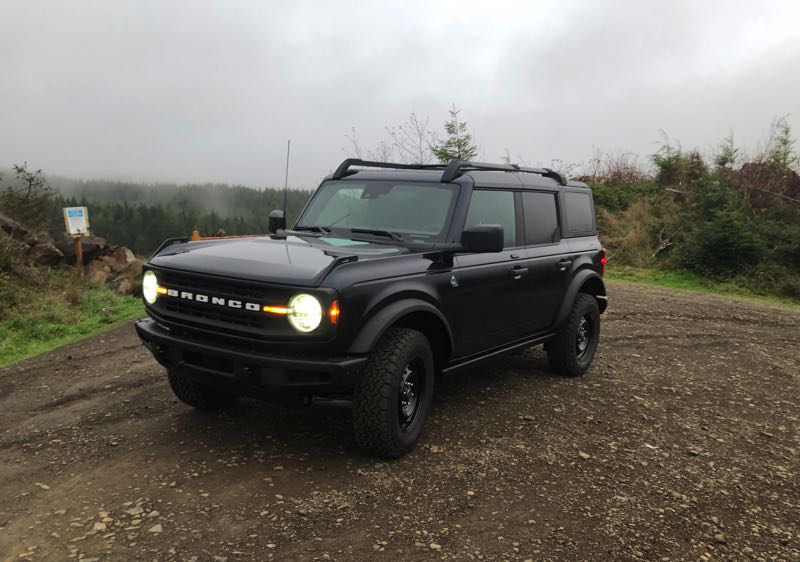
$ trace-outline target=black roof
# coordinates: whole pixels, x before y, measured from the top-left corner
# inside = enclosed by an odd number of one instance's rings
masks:
[[[345,159],[329,178],[336,180],[356,175],[361,179],[394,179],[404,181],[417,181],[450,183],[463,177],[468,177],[477,185],[487,185],[515,187],[589,187],[584,183],[568,179],[560,173],[548,168],[528,168],[515,165],[486,163],[458,160],[454,160],[447,164],[422,165],[366,161],[359,159]],[[366,171],[352,168],[368,168]]]

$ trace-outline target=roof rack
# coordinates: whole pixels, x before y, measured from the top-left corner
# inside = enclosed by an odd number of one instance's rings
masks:
[[[385,162],[367,161],[359,159],[348,158],[341,163],[333,174],[332,179],[338,180],[356,172],[348,170],[351,166],[355,166],[377,168],[406,169],[413,170],[433,170],[446,168],[444,164],[406,164]]]
[[[452,160],[447,166],[441,179],[441,182],[448,183],[460,176],[463,172],[473,170],[496,171],[515,172],[532,173],[553,179],[563,186],[567,186],[567,178],[560,173],[548,168],[531,168],[521,167],[515,164],[497,164],[476,162],[460,160]]]
[[[350,158],[344,160],[332,175],[332,179],[338,180],[356,172],[349,169],[353,166],[397,169],[420,170],[444,170],[440,182],[449,183],[467,171],[476,170],[532,173],[553,179],[560,185],[567,186],[567,178],[560,173],[548,168],[527,168],[512,164],[498,164],[475,162],[455,159],[446,165],[442,164],[407,164],[370,161]]]

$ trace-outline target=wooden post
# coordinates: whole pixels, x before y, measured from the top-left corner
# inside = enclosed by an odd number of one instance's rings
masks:
[[[84,274],[83,261],[82,238],[79,234],[75,239],[76,262],[77,264],[79,275],[82,277]]]

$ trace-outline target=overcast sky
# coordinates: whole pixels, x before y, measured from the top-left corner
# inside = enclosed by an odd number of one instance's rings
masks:
[[[355,126],[365,149],[382,140],[384,126],[402,123],[412,110],[440,131],[449,106],[456,102],[480,146],[483,160],[498,161],[505,150],[530,165],[550,165],[551,160],[588,161],[594,148],[650,154],[655,150],[660,128],[685,147],[709,151],[732,129],[738,142],[754,150],[774,118],[787,113],[796,134],[800,131],[800,2],[742,1],[429,2],[175,1],[114,0],[80,1],[0,0],[0,168],[25,160],[32,166],[62,175],[172,181],[214,181],[262,186],[283,185],[286,139],[293,139],[289,185],[310,188],[344,158],[345,136]]]

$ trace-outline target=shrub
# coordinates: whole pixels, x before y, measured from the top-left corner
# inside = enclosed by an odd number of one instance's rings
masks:
[[[764,242],[743,214],[731,209],[721,209],[713,212],[712,217],[695,230],[683,254],[684,265],[695,272],[721,278],[730,278],[745,269],[753,269],[760,263],[765,254],[766,248]]]

